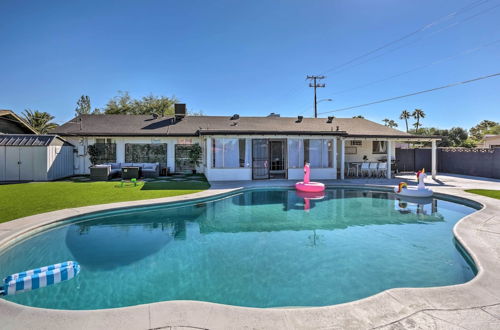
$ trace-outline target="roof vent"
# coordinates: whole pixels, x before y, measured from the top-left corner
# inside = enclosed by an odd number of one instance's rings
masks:
[[[328,123],[332,123],[332,122],[335,117],[333,116],[328,116],[327,124]]]
[[[339,131],[339,126],[336,126],[336,131]]]
[[[179,121],[183,119],[186,115],[186,104],[180,104],[176,103],[174,106],[175,110],[175,117],[176,121]]]
[[[238,120],[240,118],[239,114],[235,114],[229,119],[234,120]]]
[[[273,112],[271,113],[266,117],[280,117],[280,114],[278,114]]]
[[[297,119],[296,123],[297,122],[298,123],[302,122],[303,118],[303,116],[298,116]]]

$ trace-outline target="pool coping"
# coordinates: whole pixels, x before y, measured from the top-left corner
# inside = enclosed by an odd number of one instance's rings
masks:
[[[120,308],[93,310],[54,310],[21,305],[0,299],[0,318],[5,329],[38,328],[66,328],[70,323],[72,328],[80,329],[151,329],[169,327],[178,327],[212,329],[239,328],[280,329],[303,328],[375,328],[389,326],[422,312],[429,314],[435,311],[452,311],[472,309],[495,308],[500,307],[500,205],[496,199],[468,193],[456,187],[431,187],[437,193],[465,199],[481,204],[483,208],[459,220],[453,229],[456,239],[472,258],[478,270],[477,275],[467,283],[449,286],[424,288],[393,288],[356,301],[324,307],[270,308],[251,308],[196,301],[167,301]],[[61,210],[25,217],[0,224],[0,250],[26,234],[58,223],[69,218],[106,210],[179,202],[218,197],[251,188],[266,188],[249,182],[244,184],[213,184],[210,189],[193,194],[154,199],[88,206]],[[327,184],[327,187],[345,187],[387,190],[394,185],[346,184]],[[268,187],[289,188],[292,184],[274,185],[271,181]],[[500,323],[500,316],[495,316]]]

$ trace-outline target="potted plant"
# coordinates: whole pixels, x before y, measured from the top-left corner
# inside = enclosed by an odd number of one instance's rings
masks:
[[[90,145],[87,147],[87,151],[89,155],[89,159],[93,167],[94,166],[97,164],[97,163],[99,159],[100,153],[96,145]]]
[[[200,165],[201,161],[202,150],[201,146],[197,143],[192,145],[189,151],[189,158],[191,162],[194,165],[194,169],[192,170],[193,174],[196,174],[196,168]]]

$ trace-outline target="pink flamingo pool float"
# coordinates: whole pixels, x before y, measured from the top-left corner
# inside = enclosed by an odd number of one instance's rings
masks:
[[[325,186],[323,183],[315,182],[311,182],[310,179],[310,167],[308,162],[304,166],[304,181],[302,182],[298,182],[295,184],[296,190],[304,192],[321,192],[325,190]]]

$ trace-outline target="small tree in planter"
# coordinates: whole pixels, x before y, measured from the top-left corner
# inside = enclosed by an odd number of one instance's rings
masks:
[[[201,161],[202,150],[201,146],[197,143],[192,145],[189,151],[189,157],[192,164],[194,165],[195,169],[193,169],[193,174],[197,173],[196,172],[196,167],[198,167],[200,165]]]
[[[97,165],[98,159],[99,161],[100,152],[96,145],[89,145],[87,150],[89,155],[89,159],[92,165],[93,166]]]

